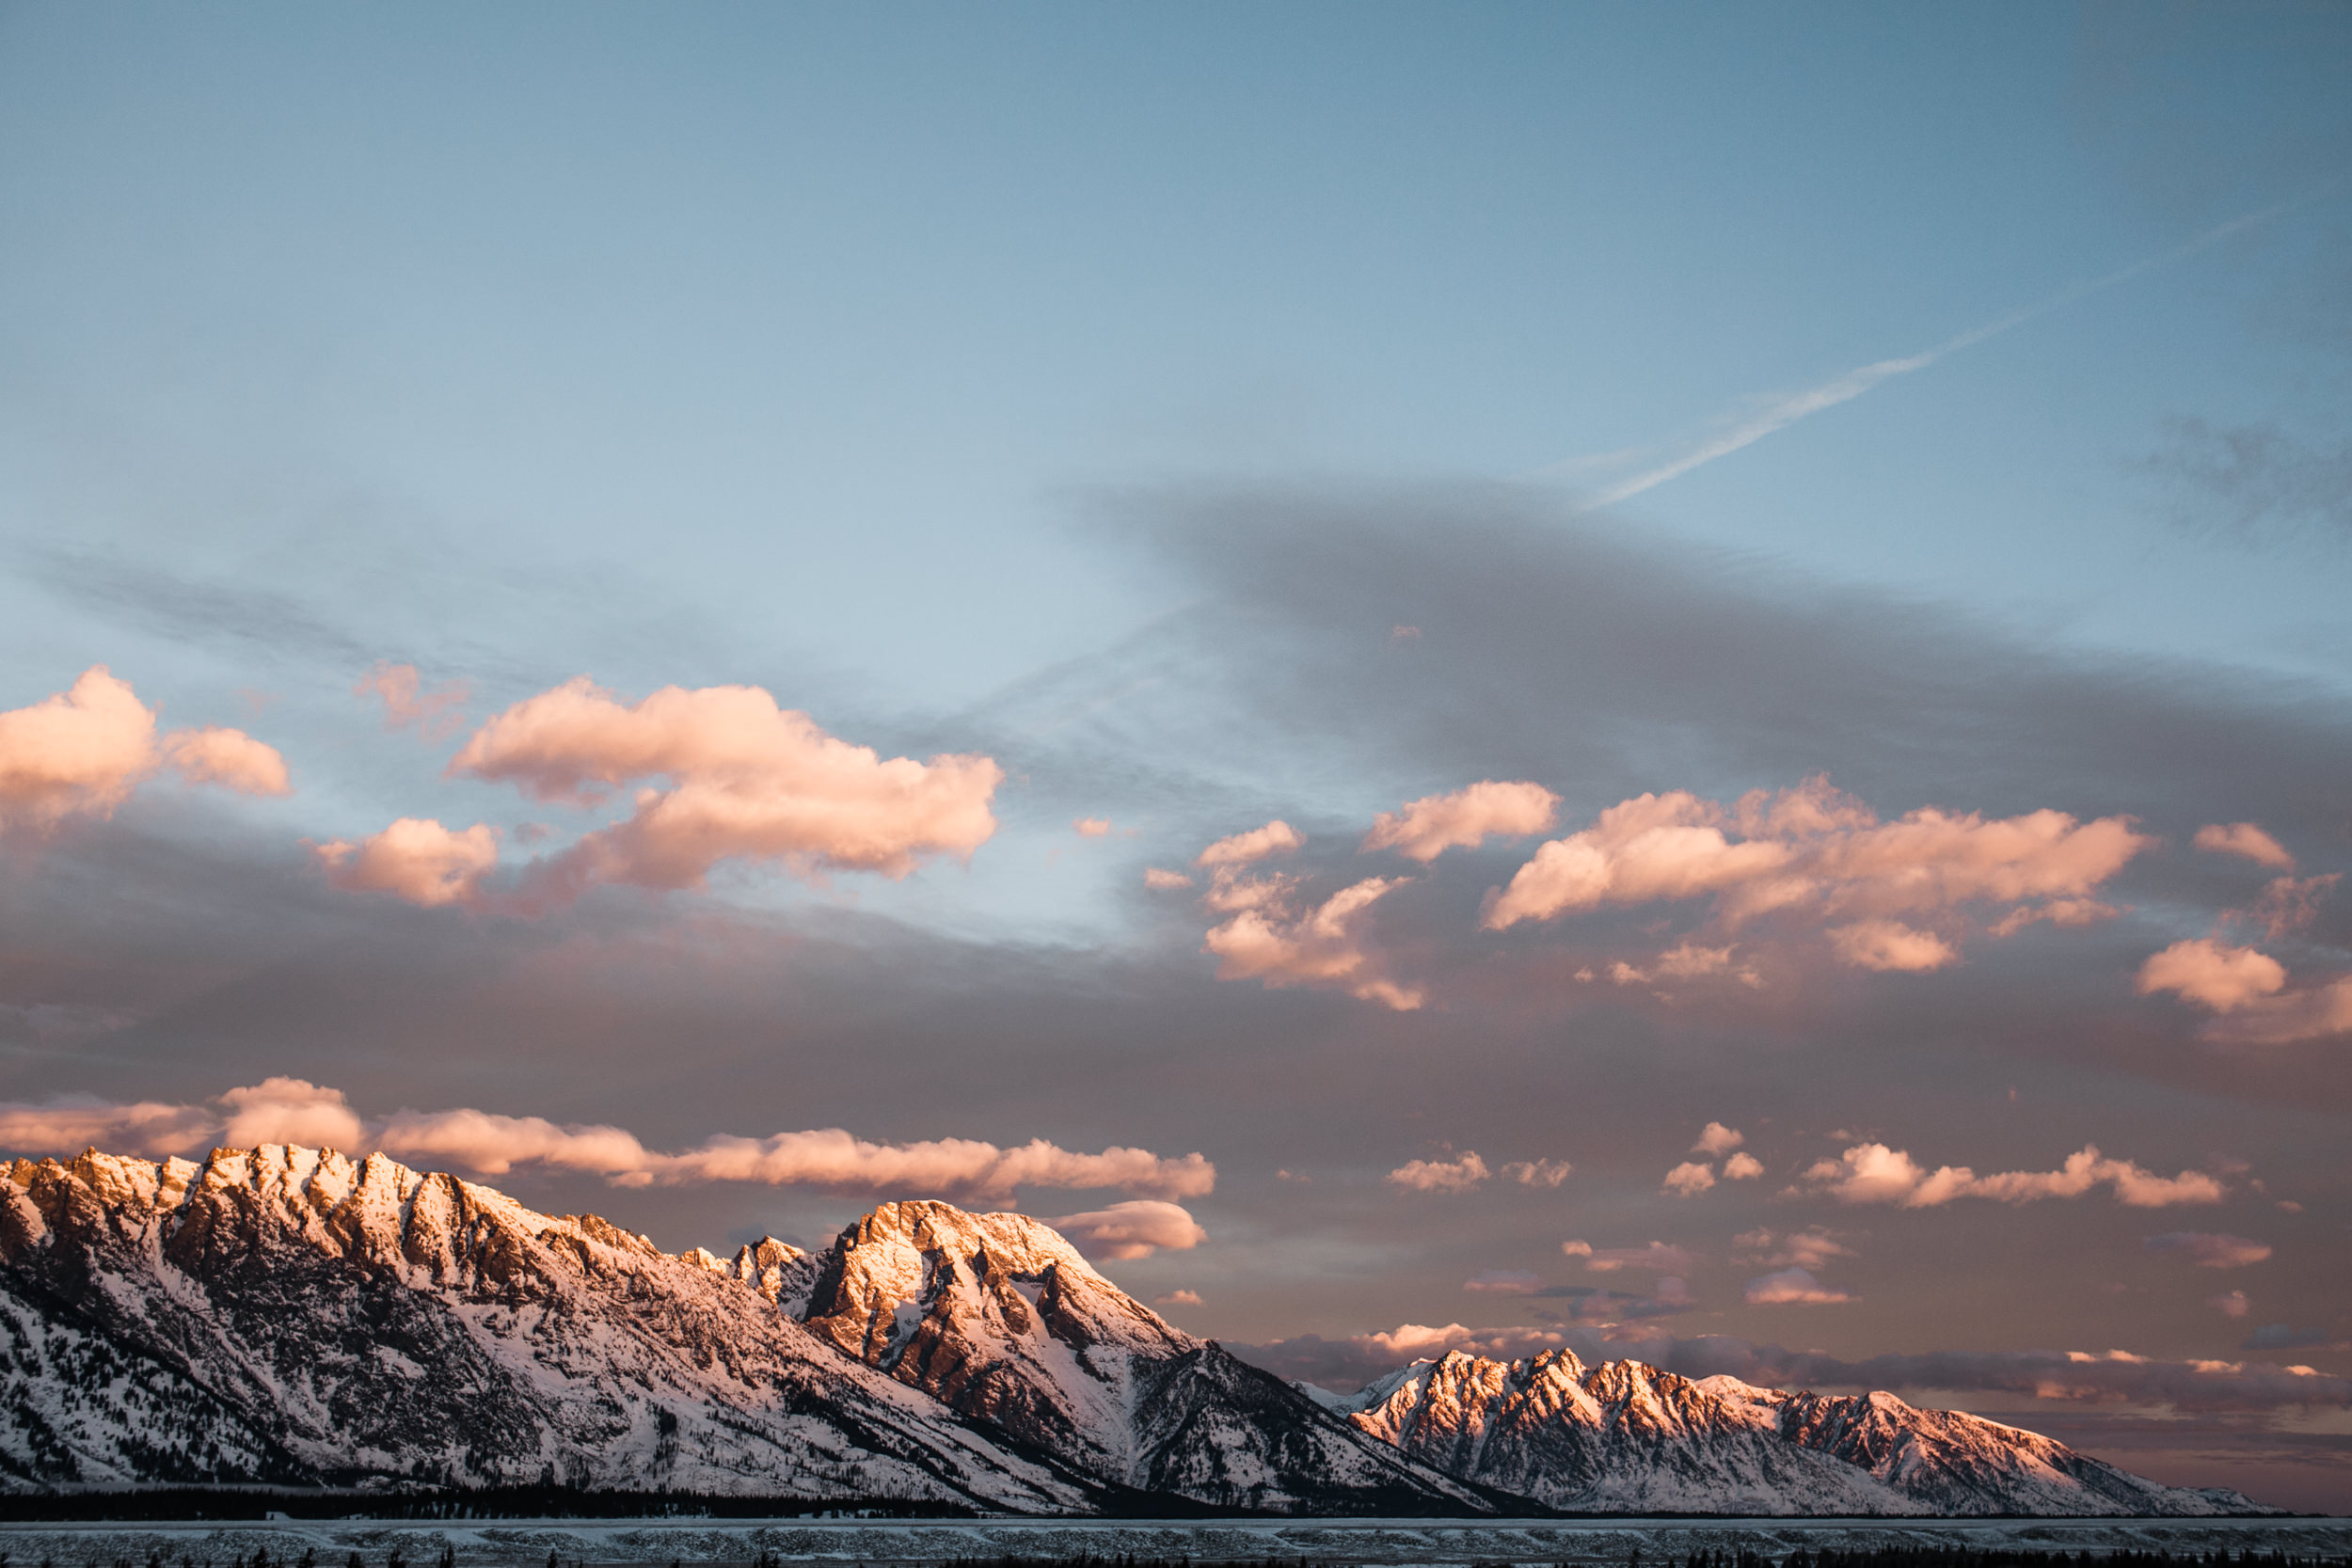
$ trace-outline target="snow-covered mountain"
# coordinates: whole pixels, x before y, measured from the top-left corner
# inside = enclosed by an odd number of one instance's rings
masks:
[[[817,1499],[905,1497],[1033,1514],[1194,1505],[1280,1513],[1509,1513],[1549,1509],[1756,1513],[2205,1513],[2251,1511],[2242,1497],[2163,1489],[2026,1433],[1875,1395],[1843,1400],[1683,1380],[1630,1361],[1587,1370],[1565,1352],[1509,1365],[1458,1354],[1405,1369],[1354,1397],[1295,1387],[1177,1329],[1122,1292],[1039,1221],[922,1202],[882,1205],[814,1254],[771,1239],[723,1258],[696,1248],[675,1258],[596,1217],[540,1215],[490,1188],[372,1158],[269,1145],[160,1163],[88,1152],[72,1161],[14,1162],[0,1193],[0,1489],[206,1483],[562,1484]]]
[[[1629,1359],[1589,1368],[1566,1349],[1508,1363],[1456,1352],[1407,1366],[1346,1397],[1316,1392],[1329,1409],[1434,1467],[1568,1512],[1815,1515],[2201,1515],[2264,1512],[2235,1492],[2165,1487],[2074,1451],[2048,1438],[1962,1413],[1915,1409],[1888,1392],[1839,1398],[1757,1388],[1724,1375],[1693,1382]]]
[[[848,1355],[1070,1463],[1093,1479],[1147,1492],[1169,1492],[1219,1506],[1288,1512],[1431,1510],[1489,1512],[1495,1501],[1361,1433],[1287,1384],[1180,1331],[1117,1289],[1050,1227],[1018,1213],[972,1214],[941,1202],[887,1203],[843,1231],[818,1267],[806,1311],[806,1325]]]

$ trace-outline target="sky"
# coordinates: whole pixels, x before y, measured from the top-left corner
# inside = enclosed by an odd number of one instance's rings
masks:
[[[878,1200],[931,1196],[1061,1221],[1124,1289],[1281,1372],[1343,1388],[1422,1354],[1575,1349],[1782,1386],[1875,1386],[2031,1426],[2158,1479],[2352,1511],[2352,10],[2339,5],[2135,6],[217,7],[0,5],[0,1148],[30,1157],[287,1140],[375,1149],[686,1246],[826,1239]]]

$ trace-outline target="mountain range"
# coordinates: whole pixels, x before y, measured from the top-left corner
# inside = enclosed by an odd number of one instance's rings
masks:
[[[2201,1515],[2267,1512],[2234,1492],[2163,1487],[2029,1433],[1960,1413],[1915,1409],[1886,1392],[1839,1398],[1685,1379],[1629,1359],[1588,1367],[1565,1349],[1512,1363],[1456,1354],[1400,1369],[1350,1395],[1288,1383],[1171,1325],[1102,1276],[1061,1235],[1034,1219],[924,1201],[882,1204],[815,1253],[770,1238],[733,1254],[670,1253],[597,1217],[538,1214],[493,1189],[373,1157],[268,1145],[159,1163],[100,1153],[9,1164],[0,1201],[0,1491],[213,1485],[494,1487],[520,1485],[738,1495],[794,1504],[886,1499],[1027,1515],[1218,1511],[1318,1514],[1528,1515],[1560,1513],[1898,1515]]]

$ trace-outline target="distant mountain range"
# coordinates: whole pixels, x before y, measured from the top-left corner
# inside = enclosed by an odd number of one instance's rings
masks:
[[[332,1487],[540,1485],[726,1494],[800,1502],[895,1498],[1032,1515],[1216,1510],[1322,1514],[1528,1515],[1555,1512],[1883,1515],[2201,1515],[2268,1513],[2233,1491],[2165,1488],[2029,1433],[1957,1413],[1918,1410],[1885,1393],[1836,1398],[1680,1378],[1629,1359],[1588,1368],[1565,1350],[1510,1364],[1455,1354],[1401,1369],[1352,1396],[1291,1385],[1172,1326],[1096,1273],[1059,1234],[1033,1219],[921,1201],[882,1205],[815,1254],[770,1239],[726,1259],[697,1249],[676,1257],[595,1216],[547,1217],[488,1188],[389,1161],[273,1145],[160,1163],[88,1152],[72,1161],[14,1162],[0,1191],[0,1491],[254,1484]]]

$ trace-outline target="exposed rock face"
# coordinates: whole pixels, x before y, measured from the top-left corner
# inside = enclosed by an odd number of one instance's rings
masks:
[[[1854,1465],[1933,1514],[2191,1515],[2262,1512],[2233,1490],[2168,1488],[2074,1450],[2045,1436],[1960,1412],[1919,1409],[1884,1391],[1854,1396],[1825,1396],[1756,1388],[1725,1375],[1705,1379],[1695,1386],[1769,1419],[1783,1438]]]
[[[1021,1513],[1086,1513],[1191,1503],[1263,1512],[1453,1514],[1539,1511],[1721,1513],[2179,1514],[2261,1512],[2233,1493],[2166,1489],[2026,1432],[1878,1395],[1836,1399],[1683,1379],[1629,1360],[1588,1369],[1565,1350],[1510,1364],[1458,1354],[1406,1368],[1352,1397],[1294,1387],[1174,1327],[1116,1288],[1051,1228],[1018,1214],[972,1214],[942,1203],[884,1204],[814,1254],[770,1238],[724,1259],[698,1248],[675,1258],[600,1219],[537,1214],[491,1189],[373,1158],[267,1146],[160,1163],[99,1154],[7,1166],[0,1201],[0,1491],[78,1485],[426,1482],[687,1490],[815,1499],[899,1497]]]
[[[1917,1410],[1889,1393],[1836,1398],[1758,1389],[1724,1376],[1695,1383],[1631,1360],[1588,1368],[1563,1349],[1509,1364],[1458,1353],[1402,1369],[1352,1396],[1324,1396],[1363,1430],[1445,1472],[1569,1512],[1842,1515],[2129,1514],[2182,1515],[2263,1512],[2238,1494],[2163,1487],[2067,1449],[2052,1440],[1961,1413]]]
[[[1101,1276],[1053,1229],[1017,1213],[974,1215],[940,1202],[887,1203],[844,1231],[818,1265],[805,1323],[842,1351],[950,1406],[1063,1458],[1097,1480],[1139,1490],[1171,1492],[1216,1506],[1286,1512],[1487,1510],[1492,1501],[1353,1430],[1293,1387],[1175,1328]]]
[[[162,1164],[89,1153],[67,1164],[17,1162],[0,1186],[0,1330],[9,1337],[0,1467],[20,1485],[187,1480],[336,1481],[385,1476],[471,1483],[542,1481],[822,1497],[862,1493],[961,1500],[1028,1511],[1087,1506],[1089,1491],[1070,1476],[819,1342],[746,1281],[660,1250],[595,1217],[551,1218],[452,1177],[420,1175],[380,1155],[358,1164],[337,1154],[268,1146]],[[793,1260],[752,1258],[763,1274]]]

